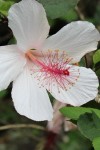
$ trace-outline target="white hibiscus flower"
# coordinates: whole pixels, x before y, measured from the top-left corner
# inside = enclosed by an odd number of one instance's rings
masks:
[[[96,49],[98,41],[100,40],[100,36],[99,32],[95,29],[94,25],[88,22],[84,21],[79,21],[73,22],[69,24],[62,28],[59,32],[52,36],[48,38],[49,28],[50,28],[47,20],[45,10],[41,4],[34,0],[22,0],[22,1],[14,5],[10,8],[8,18],[9,22],[9,26],[12,30],[15,37],[17,41],[17,45],[13,45],[3,46],[0,47],[0,90],[3,90],[7,88],[9,84],[13,81],[12,96],[13,101],[16,109],[20,114],[25,116],[33,120],[39,121],[46,120],[52,120],[53,115],[53,111],[47,92],[47,90],[58,100],[65,103],[70,104],[74,106],[78,106],[83,104],[95,98],[97,94],[98,80],[94,72],[90,69],[85,68],[72,65],[74,63],[80,61],[81,57],[87,53]]]

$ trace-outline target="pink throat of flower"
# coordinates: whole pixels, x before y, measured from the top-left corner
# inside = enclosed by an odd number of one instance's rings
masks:
[[[36,57],[32,51],[28,51],[26,55],[26,56],[33,64],[33,68],[30,70],[32,71],[35,78],[39,81],[40,85],[46,88],[51,92],[52,90],[52,86],[58,85],[57,86],[59,92],[61,87],[64,90],[66,90],[75,84],[79,76],[79,70],[74,67],[70,65],[69,66],[69,62],[71,62],[72,58],[69,58],[65,52],[63,51],[47,51],[45,55],[42,51],[41,54],[42,54],[40,58]],[[39,67],[37,68],[39,69],[35,69],[35,66]]]

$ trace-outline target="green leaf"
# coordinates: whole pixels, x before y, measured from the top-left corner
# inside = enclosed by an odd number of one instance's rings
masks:
[[[69,22],[74,21],[78,19],[78,16],[75,10],[74,9],[70,9],[66,15],[66,16],[63,17],[63,19],[68,21]]]
[[[94,139],[93,142],[93,146],[95,150],[100,150],[100,137],[98,137]]]
[[[0,98],[2,98],[6,96],[7,92],[7,90],[4,90],[0,92]]]
[[[14,44],[16,44],[16,40],[14,36],[13,39],[12,37],[8,43],[9,45]]]
[[[92,140],[97,137],[100,137],[100,119],[94,112],[92,113],[85,113],[85,114],[80,116],[78,121],[77,124],[80,131],[84,136],[91,140]]]
[[[93,18],[91,19],[93,19],[95,24],[99,25],[100,23],[100,4],[99,6],[98,4],[97,9]]]
[[[100,50],[99,50],[97,51],[96,51],[93,57],[93,60],[94,64],[98,64],[96,63],[100,62]]]
[[[78,120],[79,116],[87,112],[90,113],[93,111],[95,112],[98,117],[100,117],[100,110],[92,108],[78,107],[64,107],[60,109],[60,111],[65,117],[69,117],[69,118],[74,120]]]
[[[8,1],[0,0],[0,13],[2,13],[2,14],[7,16],[8,15],[8,11],[12,4],[14,4],[14,2],[10,1]]]
[[[60,18],[61,17],[65,17],[67,15],[68,11],[75,7],[77,4],[77,0],[37,0],[41,3],[42,3],[47,13],[47,16],[51,18],[52,19]]]
[[[98,77],[100,77],[100,70],[99,68],[96,72],[95,70],[95,72]]]

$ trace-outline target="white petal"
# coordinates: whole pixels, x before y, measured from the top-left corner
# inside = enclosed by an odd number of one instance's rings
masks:
[[[48,96],[47,91],[43,88],[39,88],[35,82],[35,81],[32,77],[30,73],[30,71],[27,66],[24,70],[24,71],[16,80],[13,85],[12,93],[12,97],[14,102],[14,105],[18,113],[27,117],[33,120],[38,121],[48,120],[52,120],[53,110]]]
[[[82,57],[87,53],[91,51],[96,50],[99,39],[100,41],[100,36],[99,32],[95,29],[95,26],[91,23],[84,21],[77,21],[69,24],[62,28],[59,32],[54,35],[50,37],[46,40],[42,49],[45,50],[51,49],[52,50],[66,50],[68,55],[73,58],[73,62],[78,62],[81,58]]]
[[[86,103],[91,100],[92,100],[96,97],[98,90],[97,91],[98,85],[98,80],[96,74],[90,69],[85,68],[83,67],[76,67],[76,69],[78,68],[80,73],[80,75],[78,79],[75,84],[69,87],[67,91],[63,90],[62,91],[62,87],[61,89],[60,87],[58,91],[58,87],[57,83],[56,85],[53,84],[51,93],[56,99],[64,103],[70,104],[74,106],[79,106]],[[47,89],[49,88],[48,86]]]
[[[22,54],[18,51],[18,49],[16,45],[10,45],[8,46],[1,46],[0,49],[0,90],[3,90],[7,88],[11,81],[13,81],[15,78],[16,80],[16,78],[23,69],[24,65],[25,65],[26,61]]]
[[[48,22],[47,20],[45,11],[42,5],[36,1],[34,0],[22,0],[22,1],[16,4],[15,4],[10,8],[8,17],[9,21],[9,26],[12,30],[17,40],[18,47],[25,52],[26,51],[33,48],[35,49],[39,49],[41,45],[47,37],[48,36],[49,28]]]

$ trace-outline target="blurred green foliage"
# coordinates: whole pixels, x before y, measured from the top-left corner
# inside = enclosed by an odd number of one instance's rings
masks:
[[[58,147],[58,150],[90,150],[91,148],[91,143],[78,132],[78,130],[73,131],[69,132],[65,135],[64,134],[63,141],[63,142],[60,141],[58,145],[59,149]]]
[[[52,0],[54,1],[46,0],[37,0],[41,3],[42,3],[47,13],[47,16],[51,18],[52,19],[54,19],[64,17],[68,14],[66,13],[69,13],[70,10],[76,6],[77,2],[77,0]],[[74,13],[73,14],[74,16]]]
[[[8,1],[0,0],[0,11],[2,14],[7,16],[9,8],[10,8],[13,3],[14,5],[14,2],[9,0]]]
[[[100,62],[100,50],[97,50],[93,56],[93,60],[94,64],[96,64]]]
[[[93,140],[93,145],[95,149],[96,150],[100,150],[100,137],[98,137]]]

